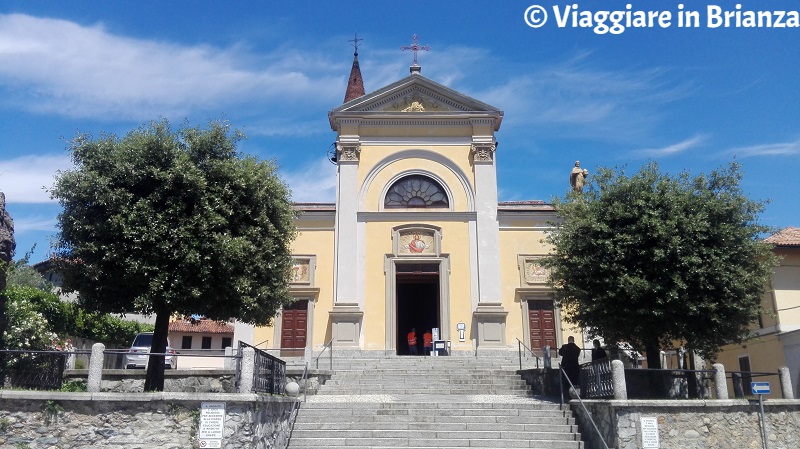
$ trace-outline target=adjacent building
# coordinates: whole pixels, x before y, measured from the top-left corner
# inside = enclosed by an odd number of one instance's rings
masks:
[[[758,323],[754,323],[753,330],[755,336],[737,345],[725,346],[716,360],[730,371],[765,373],[776,373],[779,367],[785,366],[789,368],[795,398],[800,392],[800,228],[788,227],[766,238],[765,242],[774,245],[774,251],[781,259],[779,266],[775,268],[769,284],[762,299],[762,312]],[[777,376],[770,376],[753,378],[745,375],[744,382],[745,393],[749,395],[749,380],[770,381],[774,397],[779,397],[780,391]]]

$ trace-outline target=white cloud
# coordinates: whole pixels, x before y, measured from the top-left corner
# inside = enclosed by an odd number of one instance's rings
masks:
[[[792,142],[777,143],[771,144],[764,144],[735,148],[726,152],[738,157],[774,156],[789,155],[800,155],[800,139]]]
[[[633,152],[636,156],[643,157],[664,157],[679,154],[696,147],[705,140],[704,136],[697,135],[680,142],[661,148],[655,148],[638,150]]]
[[[52,185],[57,171],[69,169],[73,167],[71,160],[66,154],[52,155],[31,155],[0,161],[0,188],[5,194],[7,202],[16,204],[27,203],[48,203],[52,202],[47,191]]]
[[[16,235],[32,232],[48,232],[57,233],[57,220],[54,216],[50,217],[39,215],[34,215],[32,216],[26,216],[14,217],[14,227]]]
[[[297,202],[334,202],[336,193],[336,166],[332,165],[327,159],[321,158],[307,165],[294,170],[282,170],[282,177],[290,187],[292,192],[292,201]]]
[[[686,95],[689,86],[677,84],[667,78],[665,70],[657,68],[646,70],[628,69],[604,70],[595,68],[584,62],[590,55],[579,55],[569,60],[553,64],[543,64],[511,78],[499,77],[503,82],[488,89],[475,93],[474,96],[504,110],[506,114],[505,127],[546,129],[548,135],[567,132],[570,137],[585,137],[607,141],[636,140],[656,128],[661,117],[659,106],[679,99]]]
[[[270,55],[256,56],[238,48],[217,48],[205,45],[188,46],[119,36],[105,29],[102,25],[84,26],[65,20],[34,17],[20,14],[0,15],[0,92],[5,91],[5,103],[39,113],[53,113],[82,118],[122,118],[139,120],[157,115],[168,116],[209,109],[218,110],[222,107],[244,101],[274,101],[275,109],[279,109],[285,99],[291,98],[294,106],[300,100],[329,103],[343,91],[346,73],[337,73],[332,78],[328,56],[283,49]]]

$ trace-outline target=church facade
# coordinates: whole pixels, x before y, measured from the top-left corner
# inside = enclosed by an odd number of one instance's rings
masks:
[[[535,351],[546,345],[556,347],[565,341],[559,311],[553,305],[539,259],[548,251],[542,240],[556,216],[552,206],[542,201],[498,202],[497,173],[498,146],[496,136],[503,122],[503,111],[424,77],[415,63],[408,77],[365,95],[356,53],[344,104],[328,112],[331,129],[336,133],[335,149],[329,155],[337,170],[336,203],[296,203],[298,236],[293,243],[294,261],[291,290],[298,302],[279,313],[273,326],[255,329],[251,340],[265,347],[311,354],[331,341],[334,348],[381,352],[388,354],[408,355],[407,333],[414,327],[418,334],[438,328],[438,340],[447,341],[452,354],[489,350],[518,350],[517,339]]]

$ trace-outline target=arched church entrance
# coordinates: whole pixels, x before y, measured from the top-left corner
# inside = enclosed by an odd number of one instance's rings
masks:
[[[413,263],[411,264],[397,264],[395,278],[396,286],[396,311],[397,323],[396,342],[395,347],[398,355],[409,355],[409,349],[407,341],[407,335],[411,328],[416,328],[419,354],[424,354],[423,341],[423,334],[435,328],[441,328],[440,281],[440,263]]]

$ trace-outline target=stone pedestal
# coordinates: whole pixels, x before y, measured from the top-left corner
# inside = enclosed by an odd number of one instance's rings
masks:
[[[357,305],[335,305],[329,315],[331,320],[333,345],[336,349],[355,348],[360,348],[360,336],[363,313]]]
[[[505,337],[506,319],[508,314],[499,303],[479,303],[473,314],[478,330],[478,350],[487,349],[506,348],[506,343]]]

